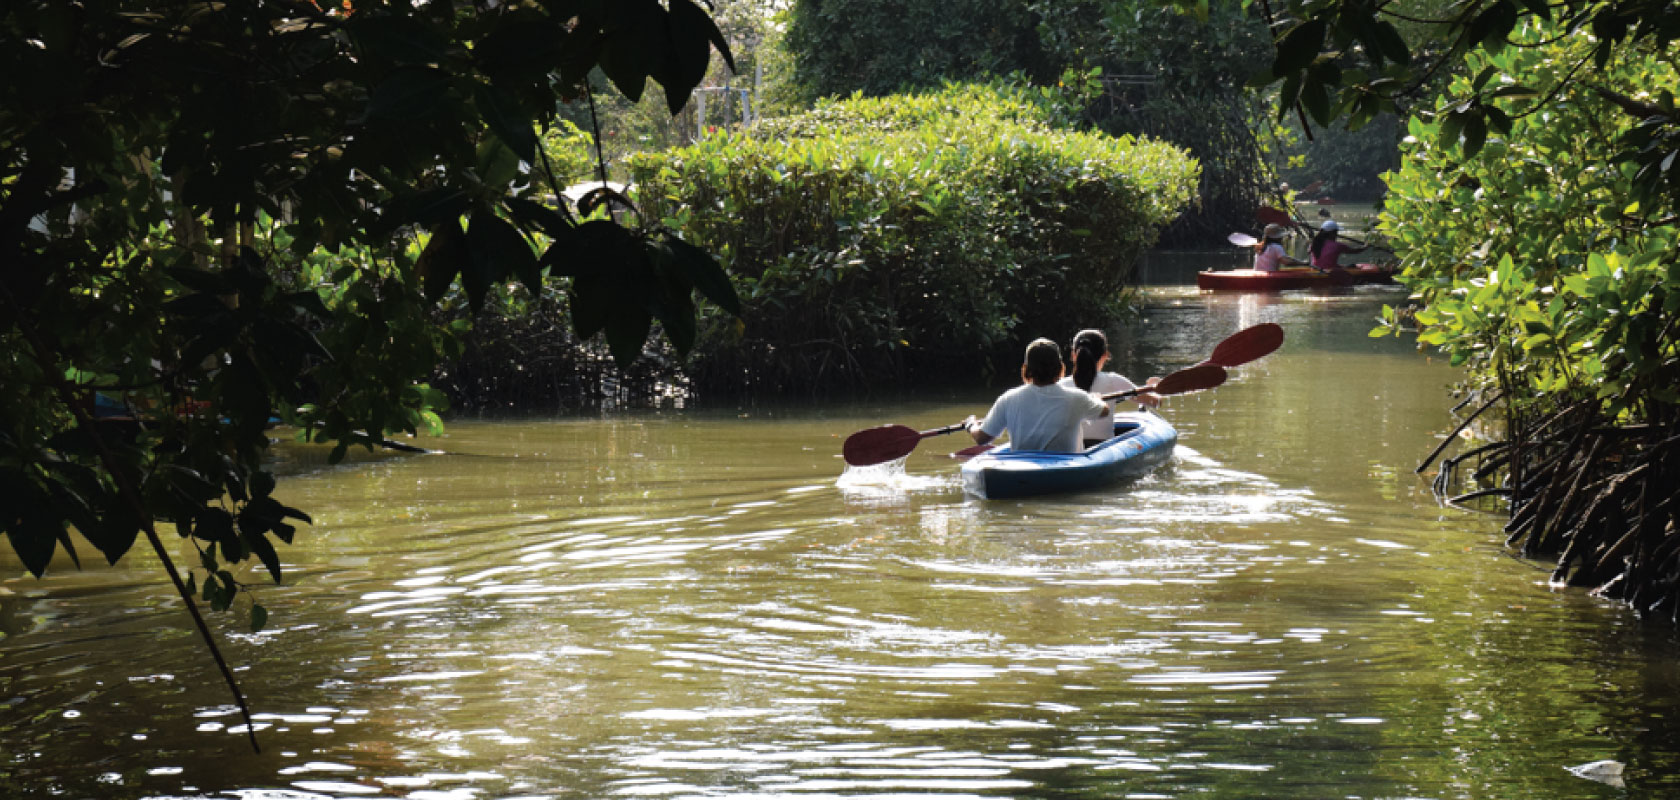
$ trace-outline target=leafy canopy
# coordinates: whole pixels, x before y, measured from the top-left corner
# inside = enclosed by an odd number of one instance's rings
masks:
[[[227,566],[255,556],[277,581],[282,572],[272,539],[289,542],[305,512],[279,504],[262,461],[268,424],[278,418],[344,448],[435,423],[442,398],[419,382],[452,346],[451,334],[430,322],[429,304],[458,285],[476,306],[500,284],[567,285],[586,334],[604,331],[619,360],[633,359],[656,319],[683,350],[694,322],[696,290],[731,313],[739,307],[732,286],[714,259],[663,227],[627,228],[557,202],[561,180],[538,143],[563,103],[589,101],[588,76],[596,69],[633,100],[655,80],[672,112],[683,106],[717,49],[728,61],[729,49],[707,13],[691,0],[527,0],[501,3],[415,2],[320,4],[305,0],[223,3],[128,0],[19,0],[0,14],[0,221],[0,393],[0,529],[28,570],[41,576],[61,548],[73,558],[71,525],[114,563],[143,532],[167,563],[153,521],[169,521],[201,556],[203,598],[224,609],[245,586]]]

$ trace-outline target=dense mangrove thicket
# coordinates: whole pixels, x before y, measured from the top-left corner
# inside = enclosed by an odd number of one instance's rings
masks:
[[[1474,53],[1433,114],[1411,120],[1404,168],[1392,176],[1383,226],[1404,255],[1405,281],[1425,304],[1415,315],[1422,343],[1437,345],[1470,370],[1473,416],[1495,406],[1505,413],[1503,440],[1444,460],[1436,488],[1460,503],[1494,495],[1509,498],[1509,541],[1531,555],[1558,556],[1553,580],[1592,588],[1644,612],[1680,622],[1680,546],[1674,488],[1680,480],[1680,368],[1680,261],[1673,196],[1656,190],[1673,164],[1641,155],[1646,128],[1659,112],[1673,113],[1672,92],[1680,82],[1669,51],[1653,42],[1623,43],[1589,80],[1572,80],[1599,42],[1546,26],[1526,26],[1513,35],[1524,46]],[[1485,97],[1488,126],[1467,126],[1465,95]]]
[[[723,260],[744,297],[743,326],[717,315],[703,323],[689,372],[701,391],[806,391],[896,383],[954,373],[972,380],[978,358],[1005,350],[1018,359],[1018,344],[1039,334],[1063,338],[1081,325],[1096,324],[1121,310],[1124,286],[1137,257],[1192,199],[1198,165],[1172,145],[1058,128],[1058,108],[1044,96],[993,86],[950,86],[934,92],[826,102],[807,114],[763,123],[744,135],[710,137],[686,148],[636,157],[629,163],[643,214],[656,215]]]
[[[1202,167],[1196,207],[1163,230],[1160,241],[1170,247],[1222,242],[1232,230],[1248,229],[1258,206],[1278,203],[1277,179],[1268,165],[1272,160],[1286,161],[1294,146],[1273,118],[1265,95],[1246,84],[1268,62],[1270,38],[1258,11],[1244,4],[1212,4],[1192,14],[1152,0],[1039,0],[1028,5],[1039,20],[1038,39],[1048,59],[1064,68],[1063,81],[1081,86],[1083,118],[1109,134],[1147,136],[1184,147]]]
[[[1268,165],[1267,150],[1280,144],[1263,94],[1246,84],[1267,62],[1269,35],[1258,9],[1246,3],[1209,4],[1144,0],[1010,0],[982,3],[941,0],[796,0],[788,5],[786,47],[793,66],[792,83],[807,99],[851,95],[877,96],[940,85],[944,81],[973,81],[1021,76],[1039,86],[1078,87],[1077,109],[1082,122],[1112,135],[1144,135],[1183,147],[1201,164],[1197,203],[1160,234],[1164,244],[1179,245],[1221,242],[1230,231],[1251,226],[1256,205],[1277,201],[1268,195],[1277,182]]]

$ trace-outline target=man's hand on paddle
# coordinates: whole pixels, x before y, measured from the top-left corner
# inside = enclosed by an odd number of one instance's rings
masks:
[[[1159,406],[1162,400],[1160,396],[1151,392],[1147,392],[1135,396],[1134,400],[1138,403],[1143,406],[1154,408]],[[1152,376],[1145,382],[1144,387],[1153,387],[1163,379],[1159,376]]]

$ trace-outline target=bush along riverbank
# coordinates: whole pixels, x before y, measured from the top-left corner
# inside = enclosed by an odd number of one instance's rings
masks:
[[[1019,344],[1040,334],[1065,339],[1077,328],[1110,319],[1123,307],[1126,282],[1139,255],[1193,199],[1199,165],[1175,147],[1148,140],[1084,132],[1061,126],[1067,117],[1050,95],[999,86],[949,85],[940,90],[880,98],[831,100],[802,115],[760,123],[743,134],[711,136],[685,148],[633,157],[629,169],[642,215],[660,220],[723,261],[743,299],[741,322],[718,314],[704,317],[686,371],[698,391],[716,394],[799,394],[895,385],[950,376],[973,381],[977,363],[1018,358]]]
[[[1625,602],[1644,615],[1680,623],[1680,454],[1680,231],[1680,186],[1661,147],[1663,108],[1671,114],[1680,76],[1662,48],[1627,42],[1613,49],[1587,82],[1573,77],[1599,46],[1594,39],[1535,26],[1514,33],[1525,45],[1489,55],[1477,50],[1433,113],[1411,120],[1403,169],[1387,177],[1390,191],[1382,224],[1403,256],[1405,281],[1424,304],[1416,313],[1420,343],[1437,346],[1470,371],[1469,421],[1493,408],[1505,415],[1502,440],[1445,458],[1434,488],[1448,502],[1467,504],[1507,499],[1509,543],[1530,556],[1556,558],[1552,579]],[[1544,115],[1526,112],[1537,97],[1553,100]],[[1420,471],[1457,441],[1456,431]],[[1388,309],[1389,329],[1399,328],[1397,314]]]

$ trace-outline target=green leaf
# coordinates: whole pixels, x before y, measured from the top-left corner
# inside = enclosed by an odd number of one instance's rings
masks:
[[[1464,125],[1468,117],[1465,113],[1456,111],[1447,114],[1440,124],[1438,141],[1441,146],[1453,147],[1458,145]]]
[[[1302,73],[1295,73],[1289,75],[1284,81],[1280,91],[1278,107],[1278,120],[1282,121],[1299,100],[1302,86]]]
[[[1471,158],[1481,151],[1486,139],[1487,131],[1487,124],[1481,115],[1472,115],[1466,120],[1464,132],[1463,153],[1466,159]]]
[[[1549,22],[1552,18],[1551,7],[1551,0],[1521,0],[1524,7],[1529,11],[1544,20]]]
[[[1539,93],[1534,89],[1521,85],[1513,84],[1500,87],[1491,92],[1490,96],[1494,98],[1519,99],[1529,99],[1538,97]]]
[[[1376,41],[1383,55],[1395,63],[1405,65],[1411,62],[1411,53],[1409,47],[1396,27],[1386,20],[1376,20],[1373,24],[1373,37]]]
[[[1480,92],[1487,83],[1490,80],[1500,72],[1495,66],[1486,66],[1476,76],[1472,82],[1472,92]]]
[[[269,615],[267,610],[259,604],[253,603],[250,614],[250,619],[251,631],[254,633],[262,631],[266,625]]]
[[[1330,119],[1330,110],[1331,106],[1328,92],[1324,84],[1315,77],[1309,76],[1303,83],[1300,95],[1301,103],[1316,122],[1323,126],[1328,126]]]

